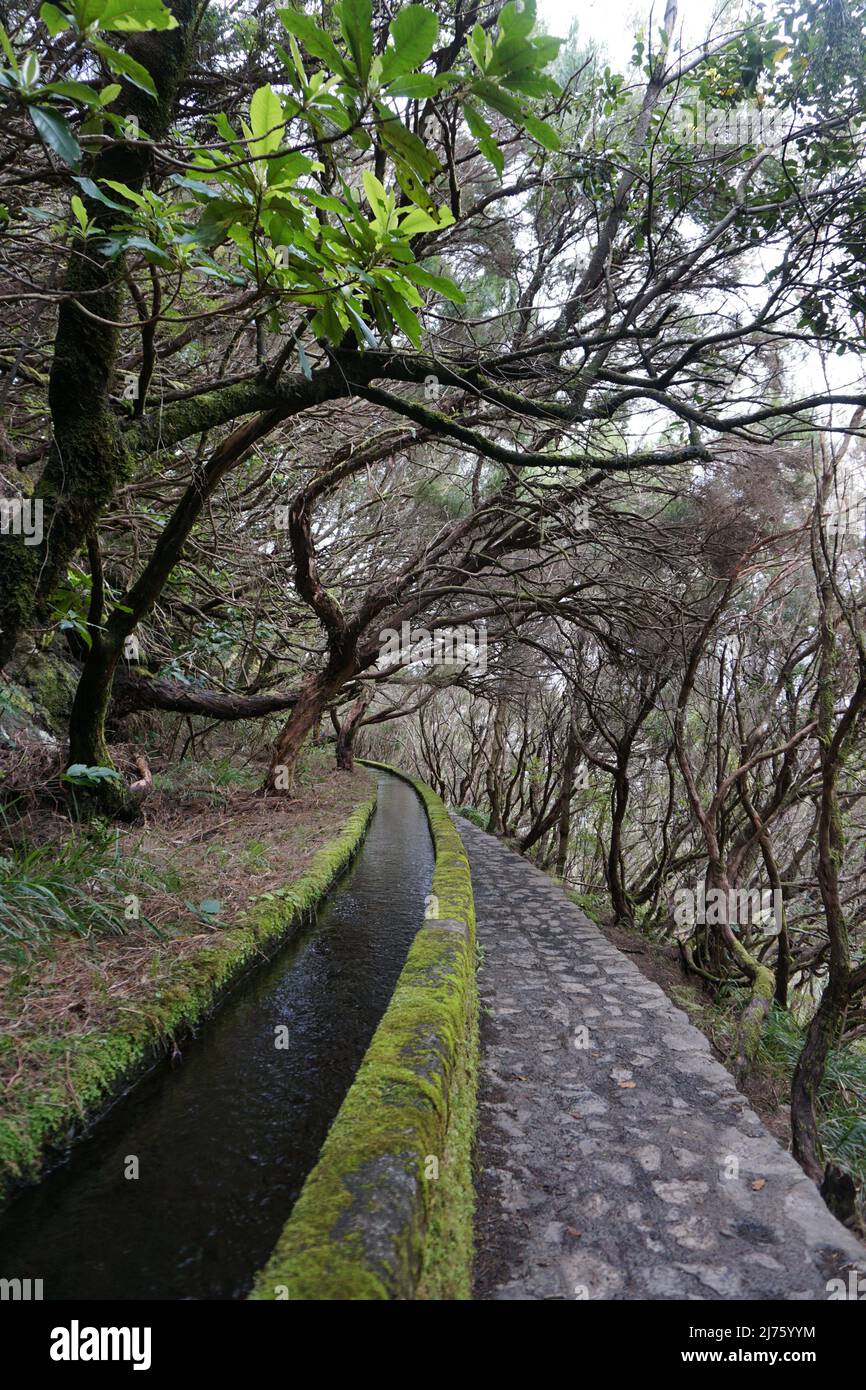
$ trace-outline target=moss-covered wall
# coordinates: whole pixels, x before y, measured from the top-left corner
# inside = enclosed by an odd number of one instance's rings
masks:
[[[271,955],[299,929],[358,850],[376,805],[376,791],[373,787],[367,800],[355,809],[339,836],[317,852],[306,873],[280,890],[260,896],[239,923],[191,957],[177,962],[144,1002],[135,1022],[113,1032],[85,1034],[64,1040],[57,1057],[56,1080],[49,1085],[17,1088],[14,1100],[6,1102],[0,1125],[0,1200],[36,1177],[81,1134],[125,1088],[214,1010],[223,996],[247,970]]]
[[[476,1109],[477,1007],[473,897],[468,862],[463,845],[442,801],[425,784],[406,776],[424,801],[436,852],[429,915],[417,933],[389,1005],[270,1260],[258,1276],[250,1297],[256,1300],[466,1299],[470,1297],[473,1199],[471,1153]]]

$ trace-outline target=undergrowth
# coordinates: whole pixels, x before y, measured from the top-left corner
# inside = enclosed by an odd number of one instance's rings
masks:
[[[456,813],[483,830],[486,830],[489,823],[489,813],[483,812],[470,805],[464,805],[455,808]]]
[[[123,857],[118,832],[99,822],[92,822],[85,828],[73,829],[61,843],[31,843],[24,839],[7,839],[0,861],[0,958],[15,965],[27,960],[33,953],[46,947],[57,933],[84,936],[97,931],[121,936],[129,927],[130,897],[141,887],[142,870]]]

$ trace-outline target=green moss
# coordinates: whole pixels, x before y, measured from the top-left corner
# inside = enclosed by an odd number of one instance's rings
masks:
[[[470,1300],[472,1296],[474,1193],[472,1162],[477,1116],[477,1076],[479,1047],[477,998],[474,991],[465,1033],[460,1046],[453,1084],[452,1111],[439,1178],[434,1187],[421,1274],[415,1298],[428,1301]]]
[[[415,937],[390,1003],[268,1264],[259,1274],[250,1297],[255,1300],[467,1299],[470,1293],[473,1200],[471,1150],[476,1104],[477,1008],[473,903],[468,861],[459,836],[441,800],[424,784],[407,777],[423,799],[436,851],[432,888],[437,910]]]
[[[50,1156],[95,1119],[104,1106],[183,1034],[188,1033],[213,1010],[222,995],[247,969],[273,953],[306,919],[356,853],[376,805],[376,790],[353,812],[339,836],[317,852],[307,872],[292,884],[257,899],[237,927],[228,930],[207,947],[185,960],[175,961],[152,993],[123,1011],[124,1021],[109,1033],[63,1038],[31,1039],[18,1050],[56,1058],[51,1082],[19,1087],[0,1124],[0,1199],[22,1183],[36,1178]]]
[[[26,681],[33,693],[36,704],[47,714],[46,722],[59,737],[65,735],[77,683],[77,675],[69,664],[51,652],[38,652],[29,657],[26,669]]]

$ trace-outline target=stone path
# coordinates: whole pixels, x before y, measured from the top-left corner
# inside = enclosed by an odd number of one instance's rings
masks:
[[[483,1059],[480,1098],[476,1297],[482,1299],[828,1299],[828,1280],[866,1274],[866,1249],[829,1214],[812,1183],[766,1129],[685,1015],[621,953],[543,872],[461,818],[455,818],[469,854],[483,960],[480,973]]]

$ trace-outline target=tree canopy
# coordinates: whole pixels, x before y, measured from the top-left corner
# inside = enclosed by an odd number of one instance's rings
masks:
[[[262,719],[271,746],[263,790],[290,795],[298,750],[332,717],[340,763],[350,766],[356,733],[382,749],[398,744],[443,793],[573,881],[606,889],[620,921],[661,921],[678,887],[698,873],[724,894],[764,880],[786,903],[781,920],[738,931],[727,916],[683,940],[691,967],[717,986],[745,988],[737,1058],[747,1067],[771,1002],[823,991],[795,1090],[800,1156],[817,1173],[816,1095],[829,1047],[862,1024],[862,867],[846,846],[862,832],[862,724],[866,693],[861,505],[866,194],[862,142],[866,59],[863,5],[781,0],[717,22],[694,49],[683,43],[675,2],[637,33],[629,69],[617,73],[581,34],[547,37],[531,4],[368,0],[222,7],[194,0],[81,0],[2,8],[0,215],[3,302],[0,584],[0,660],[9,670],[52,642],[76,670],[65,774],[108,815],[135,815],[142,791],[108,746],[124,720],[149,709],[217,722]],[[459,629],[475,633],[471,656],[431,659],[435,637]],[[12,524],[27,503],[39,533]],[[383,634],[410,633],[395,658]]]

